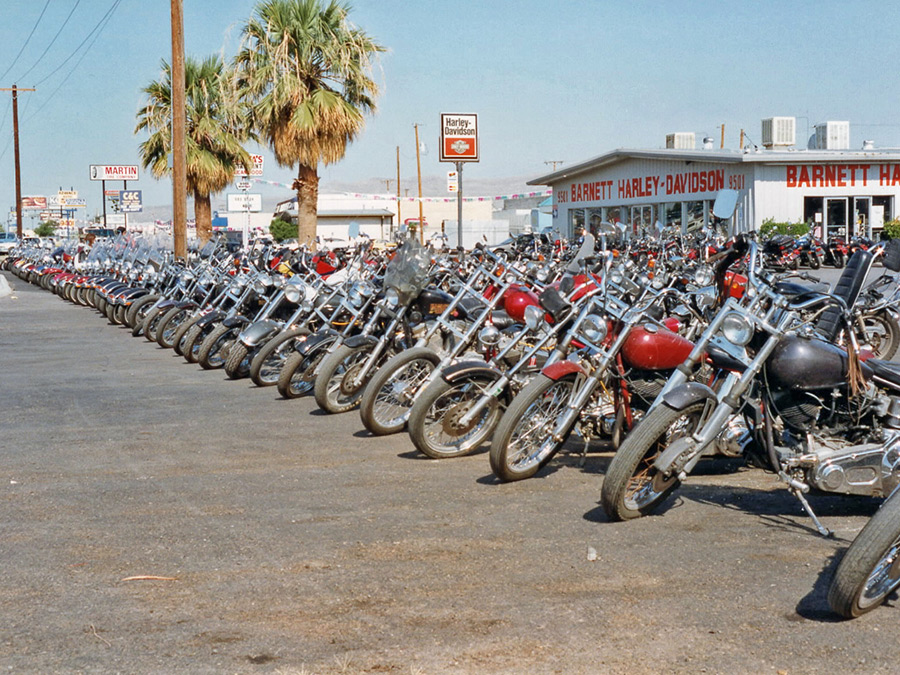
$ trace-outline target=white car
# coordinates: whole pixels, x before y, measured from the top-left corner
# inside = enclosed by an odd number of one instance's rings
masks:
[[[18,244],[18,239],[15,233],[9,232],[0,232],[0,255],[8,254],[10,250]]]

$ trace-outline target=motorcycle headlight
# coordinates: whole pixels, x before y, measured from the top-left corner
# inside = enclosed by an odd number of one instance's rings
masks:
[[[743,346],[749,343],[753,336],[753,325],[743,316],[735,312],[730,312],[723,318],[722,329],[722,333],[727,340],[733,344]]]
[[[304,294],[302,286],[296,283],[289,283],[285,285],[284,291],[285,299],[292,303],[299,303]]]
[[[539,306],[533,305],[529,305],[525,307],[524,314],[525,325],[530,329],[533,330],[537,329],[543,322],[544,316],[543,310]]]
[[[393,288],[388,288],[385,292],[384,297],[387,304],[393,307],[397,307],[399,304],[399,294],[397,290]]]
[[[714,272],[709,266],[699,266],[694,274],[693,280],[696,285],[702,287],[712,285],[714,280]]]
[[[494,326],[489,324],[482,328],[479,334],[479,340],[482,345],[488,347],[492,347],[499,343],[500,337],[500,331]]]
[[[259,277],[254,281],[253,286],[253,290],[259,295],[264,295],[273,282],[271,278],[267,276]]]
[[[583,320],[581,326],[581,330],[585,336],[591,343],[598,344],[602,342],[607,336],[608,329],[606,320],[601,316],[594,314],[589,314]]]
[[[543,266],[536,272],[536,277],[540,282],[545,283],[548,279],[550,275],[550,270],[547,266]]]
[[[365,300],[359,283],[354,283],[350,288],[348,295],[349,302],[355,307],[358,308],[362,306]]]

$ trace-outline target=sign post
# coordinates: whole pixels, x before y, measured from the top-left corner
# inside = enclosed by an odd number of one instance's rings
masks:
[[[454,162],[456,166],[457,180],[457,197],[458,227],[457,246],[461,248],[463,244],[463,225],[462,216],[463,190],[462,171],[464,162],[479,162],[477,123],[477,114],[453,114],[441,113],[441,124],[440,162]]]

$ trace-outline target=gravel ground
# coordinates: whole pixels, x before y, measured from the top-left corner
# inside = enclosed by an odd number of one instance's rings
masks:
[[[897,672],[900,649],[893,637],[899,616],[893,602],[858,621],[839,622],[829,613],[824,595],[837,559],[877,506],[875,500],[817,496],[810,501],[837,537],[819,537],[795,500],[769,475],[731,461],[708,462],[664,513],[629,523],[607,523],[597,502],[610,453],[589,453],[583,466],[575,445],[533,479],[510,485],[494,481],[484,452],[455,460],[422,459],[404,435],[376,439],[365,433],[356,413],[323,416],[310,398],[284,401],[274,391],[203,370],[99,317],[7,274],[15,293],[0,300],[0,560],[0,668],[10,672],[161,673],[645,673],[738,673]]]

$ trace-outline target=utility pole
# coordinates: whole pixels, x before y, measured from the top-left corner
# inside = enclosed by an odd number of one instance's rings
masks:
[[[185,98],[185,78],[183,12],[182,0],[171,0],[171,23],[172,45],[171,77],[172,121],[173,233],[174,253],[176,258],[187,259],[186,237],[186,202],[187,190],[185,149],[186,127]]]
[[[544,164],[553,166],[552,167],[552,171],[556,171],[556,166],[561,164],[565,162],[562,160],[547,160],[549,161],[544,161]]]
[[[17,98],[18,91],[27,91],[32,92],[37,91],[33,88],[27,89],[18,87],[14,85],[10,88],[0,88],[0,91],[12,91],[12,97],[14,144],[15,187],[16,199],[17,238],[21,239],[23,235],[22,214],[22,205],[20,163],[19,134]]]
[[[401,197],[400,174],[400,147],[396,145],[396,156],[397,178],[397,227],[402,223],[401,216]],[[393,228],[391,234],[391,239],[393,239]]]
[[[420,161],[420,149],[418,129],[419,124],[415,124],[416,155],[417,163],[418,185],[419,219],[419,225],[420,243],[424,244],[424,220],[423,213],[422,190],[421,164]]]

